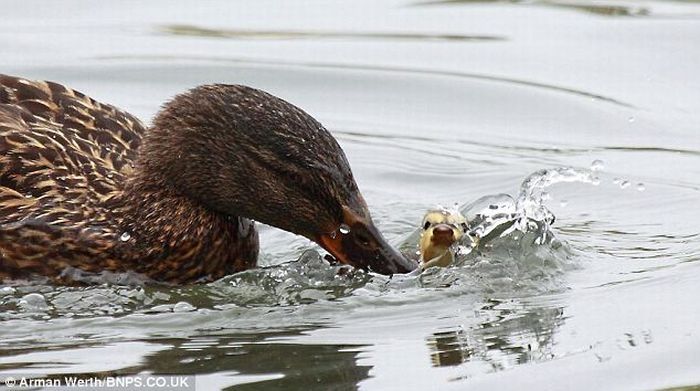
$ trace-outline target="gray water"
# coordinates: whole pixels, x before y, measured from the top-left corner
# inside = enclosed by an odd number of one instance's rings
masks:
[[[241,83],[259,87],[299,105],[327,126],[345,149],[360,187],[382,232],[396,245],[412,252],[423,213],[436,205],[466,205],[484,196],[506,193],[518,200],[521,184],[531,174],[559,167],[590,171],[593,161],[596,180],[558,183],[529,195],[520,205],[541,205],[556,218],[544,241],[518,230],[492,240],[489,246],[464,256],[455,267],[390,278],[358,272],[342,275],[321,260],[318,247],[305,239],[261,226],[261,268],[205,285],[173,288],[104,284],[82,288],[36,285],[0,288],[0,378],[15,374],[104,376],[108,374],[168,373],[197,375],[197,389],[469,389],[656,389],[700,385],[700,211],[700,4],[694,1],[354,1],[350,2],[216,1],[47,2],[5,0],[0,35],[0,72],[58,81],[150,120],[164,99],[193,86],[211,82]]]

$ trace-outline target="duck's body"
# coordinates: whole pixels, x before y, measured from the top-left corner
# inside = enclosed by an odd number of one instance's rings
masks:
[[[56,83],[31,81],[0,75],[0,280],[42,275],[58,282],[66,282],[66,271],[73,268],[92,273],[133,271],[159,281],[176,283],[215,279],[257,265],[258,236],[252,218],[314,239],[341,260],[362,267],[373,266],[361,260],[368,255],[357,255],[349,238],[338,238],[333,234],[340,225],[361,223],[368,232],[378,258],[394,256],[375,231],[341,149],[327,131],[305,112],[274,96],[245,86],[216,85],[199,87],[172,100],[159,114],[149,130],[135,117]],[[389,273],[402,269],[389,267]]]
[[[111,106],[102,104],[82,94],[57,84],[0,76],[0,279],[24,277],[34,274],[60,280],[70,266],[91,273],[135,271],[155,280],[177,283],[218,278],[256,265],[259,238],[249,219],[212,213],[192,200],[158,184],[144,185],[133,176],[139,149],[147,129],[138,119]]]

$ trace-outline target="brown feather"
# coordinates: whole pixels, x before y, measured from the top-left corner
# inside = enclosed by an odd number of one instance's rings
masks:
[[[257,256],[257,234],[249,219],[216,215],[184,197],[158,187],[140,187],[132,193],[125,192],[146,128],[138,119],[112,106],[100,103],[78,92],[55,83],[29,80],[0,75],[0,280],[38,275],[46,276],[57,282],[67,282],[62,274],[69,266],[88,272],[117,271],[136,271],[158,281],[183,282],[212,279],[254,266]]]

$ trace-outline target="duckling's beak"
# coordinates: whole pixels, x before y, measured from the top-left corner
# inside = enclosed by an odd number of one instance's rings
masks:
[[[433,228],[431,240],[434,244],[443,246],[448,247],[452,245],[456,240],[455,233],[452,227],[446,224],[438,224]]]
[[[411,272],[419,266],[414,262],[409,260],[387,243],[371,221],[346,211],[342,228],[332,233],[320,235],[316,241],[334,257],[342,263],[351,265],[355,267],[386,275]]]

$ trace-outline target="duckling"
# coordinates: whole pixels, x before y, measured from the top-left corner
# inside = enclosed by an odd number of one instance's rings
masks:
[[[453,245],[461,240],[468,228],[466,219],[461,213],[455,210],[439,209],[441,210],[431,210],[427,212],[423,219],[419,244],[420,260],[420,267],[423,269],[433,266],[447,267],[454,262],[454,254]]]
[[[376,228],[344,154],[334,137],[317,121],[301,109],[264,91],[241,85],[213,84],[193,88],[166,103],[148,128],[130,114],[57,83],[0,75],[0,281],[41,275],[57,283],[72,283],[64,271],[76,269],[88,273],[133,271],[153,280],[177,284],[208,281],[256,266],[259,246],[255,220],[310,238],[343,263],[384,274],[411,272],[416,266],[388,244]]]

